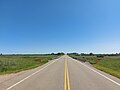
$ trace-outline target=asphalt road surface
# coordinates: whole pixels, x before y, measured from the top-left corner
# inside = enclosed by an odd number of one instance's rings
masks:
[[[69,57],[70,56],[65,55],[58,59],[53,60],[44,65],[34,69],[26,71],[26,72],[14,77],[15,78],[10,79],[0,83],[0,90],[120,90],[120,79],[117,78],[107,74],[94,68],[91,66],[85,63],[82,63]]]

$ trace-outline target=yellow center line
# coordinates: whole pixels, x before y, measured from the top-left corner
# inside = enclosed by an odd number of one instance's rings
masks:
[[[68,90],[70,90],[70,83],[68,70],[68,65],[67,68],[67,80]]]
[[[67,60],[65,60],[65,64],[64,77],[64,90],[70,90],[70,83],[68,70]]]
[[[66,73],[66,62],[65,60],[65,64],[64,73],[64,90],[66,90],[67,86],[66,88],[66,82],[67,78]]]

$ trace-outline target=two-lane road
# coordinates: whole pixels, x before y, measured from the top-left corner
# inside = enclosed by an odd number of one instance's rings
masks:
[[[35,71],[33,70],[32,69],[30,74],[26,74],[26,76],[24,76],[24,74],[19,77],[14,78],[14,80],[10,80],[2,83],[2,85],[4,85],[5,86],[3,90],[120,90],[120,79],[119,79],[107,74],[95,69],[94,68],[83,63],[77,61],[73,59],[66,55],[58,59],[50,61],[50,62],[43,66],[38,67]]]

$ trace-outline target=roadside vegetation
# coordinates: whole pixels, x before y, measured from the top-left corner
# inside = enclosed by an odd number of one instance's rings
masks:
[[[59,54],[38,54],[28,55],[30,54],[22,55],[19,54],[15,55],[2,55],[1,53],[0,58],[0,74],[13,73],[19,72],[25,70],[31,69],[37,67],[46,63],[50,60],[56,59],[57,58],[61,56],[63,54],[57,53]]]
[[[67,54],[70,56],[75,59],[77,59],[83,61],[83,60],[80,59],[84,59],[84,63],[85,62],[88,62],[94,66],[96,68],[100,70],[115,76],[119,78],[120,78],[120,55],[118,54],[91,54],[93,53],[89,54],[81,54],[74,53],[70,54]]]

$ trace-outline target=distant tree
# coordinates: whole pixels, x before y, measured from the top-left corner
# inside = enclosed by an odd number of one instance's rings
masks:
[[[116,53],[116,56],[119,56],[120,54],[120,53]]]
[[[96,58],[104,58],[104,55],[100,54],[96,56],[98,57]]]
[[[76,53],[69,53],[67,54],[78,56],[80,54]]]
[[[79,56],[79,54],[78,53],[74,53],[74,55]]]
[[[70,53],[73,55],[78,56],[80,54],[76,53]]]
[[[2,56],[2,52],[0,55]]]
[[[61,53],[57,53],[56,55],[64,55],[64,53],[62,51]]]
[[[91,53],[88,55],[92,56],[95,54]]]
[[[81,52],[81,56],[84,56],[86,54],[82,53]]]
[[[51,53],[51,55],[55,55],[55,53]]]

